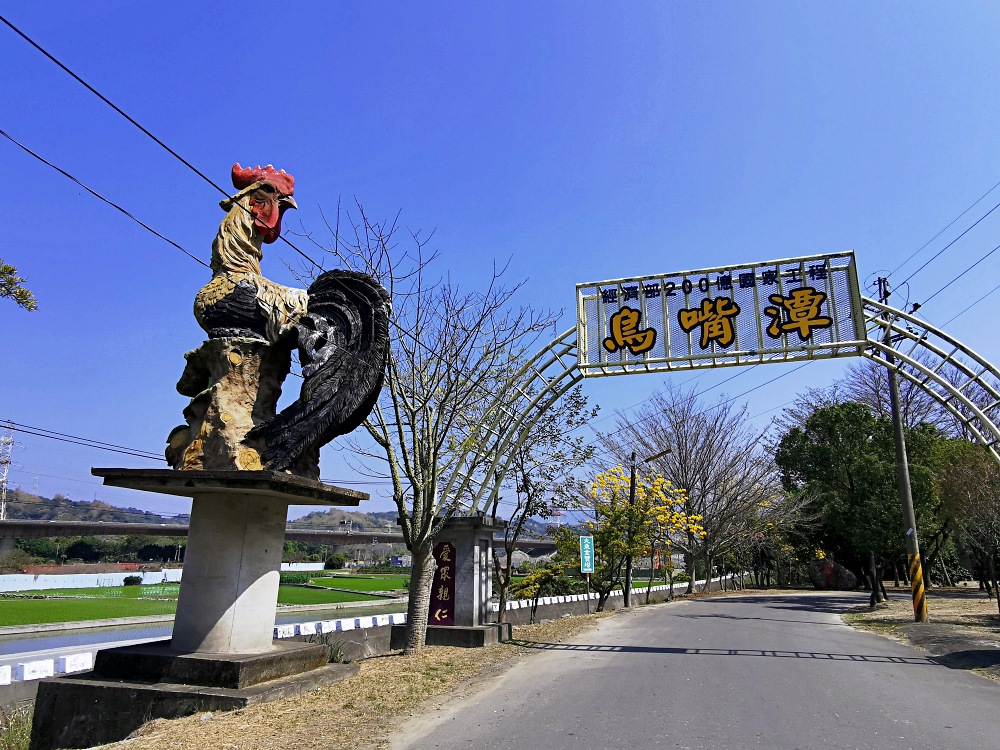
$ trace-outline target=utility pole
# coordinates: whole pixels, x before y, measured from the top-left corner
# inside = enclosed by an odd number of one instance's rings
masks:
[[[897,466],[897,475],[900,498],[903,506],[908,563],[915,622],[927,623],[928,618],[915,515],[912,498],[905,444],[905,438],[900,411],[897,373],[895,367],[895,358],[892,352],[892,340],[890,322],[887,314],[883,341],[887,347],[885,354],[888,367],[888,378]],[[886,304],[890,293],[887,279],[879,277],[878,282],[881,303]],[[872,581],[873,586],[879,583]]]
[[[14,441],[13,423],[9,421],[4,425],[7,431],[5,435],[0,436],[0,520],[7,520],[7,489],[8,475],[11,463],[11,459]]]

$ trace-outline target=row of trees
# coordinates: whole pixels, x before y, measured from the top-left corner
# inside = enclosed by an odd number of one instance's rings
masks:
[[[186,540],[182,537],[118,536],[71,536],[28,539],[19,540],[15,551],[6,562],[6,567],[19,568],[39,561],[60,564],[69,561],[78,561],[86,563],[111,562],[176,562],[183,559],[183,551]]]

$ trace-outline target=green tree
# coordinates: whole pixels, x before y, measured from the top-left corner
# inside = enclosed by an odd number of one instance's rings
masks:
[[[26,310],[31,311],[35,310],[37,306],[33,293],[24,286],[25,279],[17,275],[17,268],[0,260],[0,298],[10,298],[18,305]]]
[[[532,603],[529,624],[534,623],[539,599],[544,596],[560,596],[573,593],[575,588],[573,580],[566,576],[564,568],[556,564],[550,563],[537,568],[520,580],[512,584],[510,588],[511,595],[517,598],[531,599]]]
[[[903,553],[902,511],[898,494],[895,455],[891,421],[877,418],[868,406],[852,402],[817,409],[807,418],[803,426],[791,428],[781,439],[774,458],[787,491],[809,492],[820,519],[814,538],[815,546],[831,552],[843,562],[854,562],[864,570],[872,585],[872,605],[884,599],[884,589],[881,585],[882,571],[887,563]],[[938,503],[933,484],[933,468],[937,462],[936,448],[940,439],[934,427],[920,426],[906,432],[912,493],[921,533],[933,533],[939,529]]]
[[[980,580],[988,579],[994,591],[998,591],[997,571],[1000,558],[1000,508],[996,501],[1000,488],[1000,467],[992,456],[979,445],[964,441],[951,441],[946,462],[937,479],[942,500],[950,518],[954,519],[961,530],[963,538],[980,568]],[[1000,595],[996,602],[1000,612]]]
[[[647,555],[653,547],[657,528],[654,522],[658,512],[674,502],[668,498],[669,486],[662,476],[655,474],[637,477],[634,500],[630,501],[630,475],[619,465],[598,474],[589,486],[589,492],[577,482],[575,507],[589,515],[583,526],[594,539],[594,572],[591,576],[591,587],[598,595],[597,611],[603,610],[610,595],[616,588],[629,585],[625,575],[627,559]],[[555,536],[558,558],[567,565],[577,566],[579,562],[579,536],[576,531],[564,527],[556,530]]]

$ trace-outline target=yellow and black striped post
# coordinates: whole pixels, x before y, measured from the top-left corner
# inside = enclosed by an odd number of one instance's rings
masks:
[[[908,555],[909,574],[910,580],[914,614],[914,621],[924,623],[928,620],[927,607],[922,572],[922,563],[919,553]]]

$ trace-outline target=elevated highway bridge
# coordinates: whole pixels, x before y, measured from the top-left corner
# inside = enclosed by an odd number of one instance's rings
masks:
[[[188,524],[161,524],[114,522],[34,520],[7,520],[0,521],[0,553],[12,548],[16,539],[70,536],[122,536],[126,535],[179,537],[188,535]],[[403,543],[402,533],[383,530],[343,531],[337,530],[298,528],[288,526],[285,535],[286,540],[323,544],[333,547],[347,547],[357,545],[377,543]],[[554,542],[544,539],[520,539],[515,545],[516,549],[550,552],[555,550]]]

